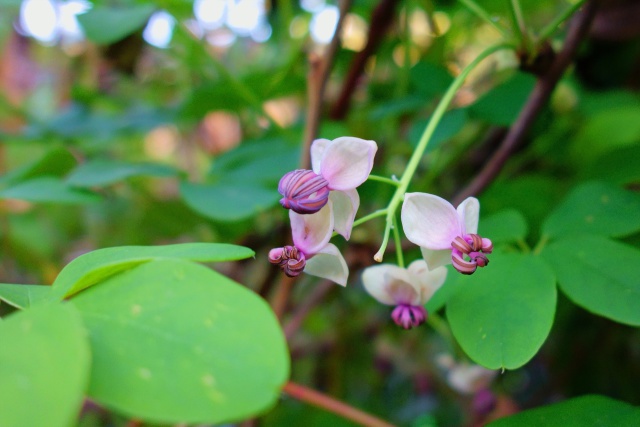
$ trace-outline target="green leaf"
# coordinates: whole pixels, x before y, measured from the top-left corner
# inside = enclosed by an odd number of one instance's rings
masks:
[[[259,212],[274,206],[281,197],[275,189],[266,189],[257,185],[223,183],[213,184],[196,184],[184,182],[180,186],[180,192],[187,205],[197,212],[211,219],[221,221],[238,221],[249,218]]]
[[[48,152],[39,159],[26,165],[13,170],[0,178],[0,184],[11,185],[34,178],[44,176],[49,176],[62,177],[72,169],[77,163],[76,159],[67,149],[57,148]]]
[[[438,64],[425,61],[421,61],[411,68],[410,75],[411,81],[421,95],[429,97],[437,96],[445,92],[451,84],[453,80],[453,78],[446,68]]]
[[[427,147],[426,152],[430,152],[437,148],[443,143],[449,140],[463,128],[467,120],[467,116],[466,109],[460,108],[452,110],[446,112],[437,127]],[[422,120],[416,122],[412,127],[408,136],[410,144],[414,147],[416,147],[427,125],[429,120]]]
[[[481,218],[478,229],[481,235],[491,239],[493,243],[510,242],[524,240],[527,235],[528,230],[526,221],[523,215],[519,211],[512,209],[508,209],[497,213],[485,218]]]
[[[98,402],[127,415],[152,422],[214,424],[247,418],[263,412],[278,401],[281,389],[289,374],[289,359],[285,339],[276,318],[265,301],[247,289],[210,269],[182,260],[160,260],[150,262],[106,281],[100,286],[91,288],[74,298],[73,302],[80,311],[90,332],[93,358],[89,395]]]
[[[221,81],[214,83],[208,83],[192,90],[189,97],[182,106],[179,114],[182,119],[200,120],[208,113],[212,111],[221,110],[236,112],[251,106],[251,103],[241,96],[233,85]]]
[[[593,161],[591,166],[587,168],[585,173],[588,178],[595,178],[615,184],[627,184],[640,182],[640,143],[635,145],[627,146],[610,151],[598,157]]]
[[[31,285],[9,284],[0,283],[0,299],[12,306],[21,309],[25,309],[31,307],[33,304],[46,299],[51,291],[51,287],[42,285]]]
[[[0,412],[0,426],[30,426],[67,427],[73,424],[81,406],[89,374],[90,356],[86,335],[80,317],[75,309],[68,304],[55,304],[30,309],[10,315],[0,324],[0,400],[4,409]]]
[[[236,245],[216,243],[187,243],[163,246],[129,246],[105,248],[90,252],[75,259],[62,270],[52,285],[54,295],[61,298],[70,296],[115,274],[158,258],[167,258],[182,259],[201,262],[217,262],[239,260],[254,256],[254,252],[248,248]]]
[[[178,171],[174,168],[167,165],[148,163],[134,163],[112,160],[94,160],[83,164],[76,168],[66,179],[67,184],[78,187],[94,187],[105,186],[135,176],[149,176],[164,177],[177,175]]]
[[[510,79],[494,88],[480,98],[477,102],[470,106],[469,111],[472,116],[486,121],[493,124],[504,126],[510,126],[515,120],[527,99],[535,84],[535,78],[528,74],[521,72],[517,72]]]
[[[72,188],[59,179],[52,177],[42,177],[19,183],[0,192],[0,199],[17,199],[32,202],[36,202],[70,204],[85,204],[98,202],[102,199],[97,194],[82,190]]]
[[[540,258],[529,255],[493,253],[489,255],[490,263],[487,267],[479,269],[471,276],[461,277],[457,283],[458,290],[449,300],[446,311],[453,333],[463,349],[475,362],[491,369],[514,369],[523,365],[533,357],[542,345],[549,333],[553,322],[556,303],[555,279],[553,273]]]
[[[544,248],[542,255],[554,269],[560,286],[570,299],[580,306],[594,313],[621,323],[640,326],[640,250],[599,236],[584,236],[557,241]]]
[[[145,25],[151,15],[155,10],[154,6],[150,4],[143,4],[139,5],[132,5],[125,7],[112,7],[98,6],[77,17],[78,21],[82,27],[88,39],[98,44],[110,44],[120,40],[140,29]]]
[[[597,427],[630,426],[640,425],[640,408],[604,396],[594,395],[588,395],[575,398],[562,402],[529,410],[504,418],[495,421],[487,425],[487,427]]]
[[[555,238],[560,236],[574,234],[594,234],[608,236],[624,236],[640,230],[640,194],[621,189],[611,184],[596,182],[589,182],[576,187],[555,209],[549,216],[542,226],[543,233]]]
[[[588,117],[588,119],[580,129],[573,141],[573,150],[576,156],[583,158],[585,157],[594,159],[605,151],[609,151],[613,148],[622,147],[637,143],[640,139],[640,121],[636,118],[640,116],[640,106],[636,105],[616,106],[599,112]]]

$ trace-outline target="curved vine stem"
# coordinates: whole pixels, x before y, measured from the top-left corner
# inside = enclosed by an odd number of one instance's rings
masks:
[[[463,5],[481,19],[486,22],[499,32],[504,39],[509,39],[510,37],[508,32],[502,25],[498,24],[483,7],[473,0],[459,0]]]
[[[507,49],[515,49],[514,45],[510,43],[502,43],[490,47],[482,52],[458,75],[440,101],[426,127],[415,149],[400,180],[397,188],[386,210],[386,224],[381,247],[374,257],[374,261],[381,262],[388,243],[390,233],[397,210],[403,199],[410,182],[429,143],[438,125],[457,92],[463,84],[466,78],[475,67],[486,58],[496,52]]]

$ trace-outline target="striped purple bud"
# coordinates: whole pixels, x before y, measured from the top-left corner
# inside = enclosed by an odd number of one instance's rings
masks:
[[[304,254],[296,246],[283,246],[285,247],[272,249],[269,253],[269,262],[280,267],[288,277],[295,277],[302,273],[306,264],[306,259]]]
[[[485,254],[490,254],[493,249],[492,241],[477,234],[467,234],[465,235],[456,237],[451,244],[452,250],[452,263],[455,269],[464,274],[470,275],[474,273],[478,267],[484,267],[489,264],[489,260]]]
[[[399,304],[392,312],[391,316],[394,322],[405,329],[410,329],[418,326],[426,321],[427,317],[427,312],[425,308],[421,306],[416,306],[405,304]]]
[[[330,191],[326,179],[310,170],[299,169],[286,173],[280,181],[278,187],[278,192],[284,196],[279,202],[285,209],[290,209],[300,214],[311,214],[317,212],[327,203]]]

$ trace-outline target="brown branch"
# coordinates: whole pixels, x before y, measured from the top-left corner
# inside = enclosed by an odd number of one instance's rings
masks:
[[[322,59],[316,53],[309,56],[308,88],[308,106],[306,118],[306,125],[304,135],[304,144],[302,148],[301,155],[300,167],[307,170],[310,166],[310,148],[311,144],[317,137],[321,120],[324,93],[329,76],[340,44],[342,27],[346,16],[352,4],[352,0],[341,0],[340,5],[339,18],[334,35]]]
[[[344,418],[352,421],[363,426],[372,427],[394,427],[393,425],[368,413],[362,411],[324,394],[317,391],[289,381],[283,388],[284,392],[292,397],[309,404],[328,411]]]
[[[375,52],[382,41],[386,32],[393,21],[394,12],[399,0],[382,0],[376,7],[372,13],[367,42],[363,50],[358,53],[352,63],[347,76],[343,84],[341,92],[330,113],[330,117],[335,120],[340,120],[345,117],[349,109],[352,96],[356,88],[361,75],[364,71],[367,61],[371,55]]]
[[[477,194],[489,185],[499,173],[510,156],[522,142],[528,131],[538,115],[549,99],[556,85],[574,58],[581,41],[585,38],[595,15],[596,7],[596,1],[588,1],[576,17],[567,35],[564,45],[546,74],[539,79],[516,120],[510,129],[500,146],[472,181],[454,197],[454,205],[458,204],[466,198]]]

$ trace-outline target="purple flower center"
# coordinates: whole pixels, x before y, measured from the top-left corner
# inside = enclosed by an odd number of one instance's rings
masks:
[[[330,191],[326,179],[310,170],[298,169],[287,173],[283,176],[278,185],[278,192],[284,196],[279,202],[285,209],[290,209],[300,214],[309,214],[317,212],[327,203]]]
[[[452,265],[460,272],[469,275],[474,273],[478,267],[484,267],[490,262],[485,254],[491,254],[493,247],[491,240],[484,238],[477,234],[464,234],[466,235],[456,237],[451,244],[452,248]]]
[[[427,318],[427,313],[424,307],[420,306],[415,306],[407,304],[398,304],[393,311],[391,315],[392,318],[397,325],[401,326],[405,329],[411,329],[412,327],[416,327],[425,322]]]
[[[306,259],[304,254],[296,246],[283,246],[285,247],[272,249],[269,253],[269,262],[279,266],[288,277],[295,277],[302,273],[306,264]]]

